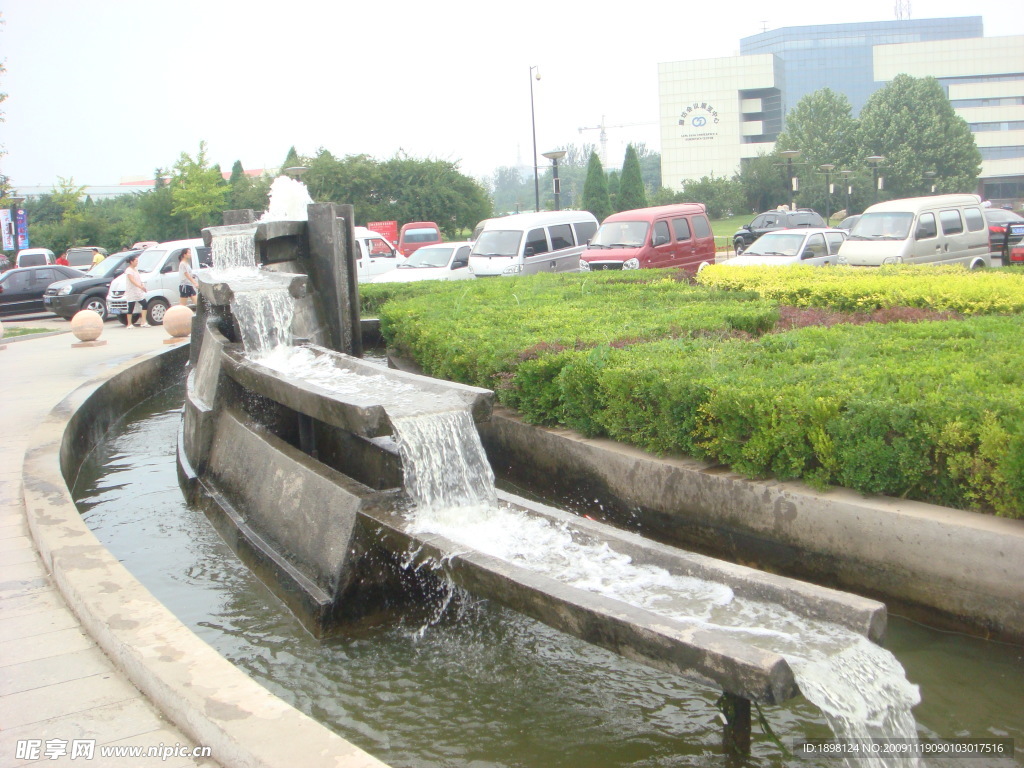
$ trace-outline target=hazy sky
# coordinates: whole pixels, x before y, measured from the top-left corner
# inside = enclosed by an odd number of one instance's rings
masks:
[[[401,149],[413,156],[458,161],[463,172],[480,177],[503,165],[531,162],[530,66],[538,65],[543,79],[533,81],[538,153],[566,144],[598,143],[598,130],[579,132],[580,127],[608,126],[610,165],[619,165],[627,141],[642,141],[659,150],[657,63],[661,62],[736,55],[740,38],[777,27],[893,19],[896,0],[825,3],[820,0],[693,2],[634,0],[618,3],[524,0],[503,3],[463,1],[330,2],[326,0],[163,0],[1,0],[0,55],[7,69],[0,90],[8,94],[0,141],[6,151],[0,170],[18,186],[51,185],[63,176],[83,185],[115,184],[126,176],[149,176],[156,167],[170,168],[183,151],[194,155],[205,139],[211,160],[227,171],[237,159],[248,169],[278,166],[292,144],[304,155],[323,147],[338,156],[365,153],[383,160]],[[986,36],[1024,34],[1024,14],[1005,1],[969,7],[960,0],[912,0],[912,19],[983,13]]]

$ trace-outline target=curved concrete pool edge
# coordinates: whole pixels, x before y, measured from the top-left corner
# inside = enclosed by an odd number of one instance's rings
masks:
[[[170,371],[182,370],[188,347],[173,348],[131,360],[70,392],[45,418],[29,439],[23,466],[24,496],[28,525],[38,550],[67,604],[99,646],[167,718],[198,743],[211,747],[214,759],[226,767],[290,768],[294,766],[348,768],[386,768],[385,764],[345,740],[263,688],[189,630],[126,570],[87,528],[72,499],[66,478],[76,475],[81,458],[123,413],[160,389]]]

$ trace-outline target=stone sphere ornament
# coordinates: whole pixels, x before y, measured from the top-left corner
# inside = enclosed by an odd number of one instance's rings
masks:
[[[178,341],[183,340],[191,334],[194,313],[192,309],[185,305],[177,305],[168,308],[164,315],[163,322],[163,326],[167,333],[171,336],[173,341]]]
[[[80,342],[95,342],[103,332],[103,319],[94,311],[88,309],[82,310],[75,314],[71,321],[71,330],[74,336],[78,338]]]

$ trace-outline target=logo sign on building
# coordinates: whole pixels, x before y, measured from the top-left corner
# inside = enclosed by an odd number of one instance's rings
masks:
[[[397,245],[399,237],[398,221],[380,221],[376,222],[368,222],[366,228],[381,235],[393,245]]]
[[[718,130],[719,116],[717,110],[707,102],[694,101],[683,109],[677,124],[682,128],[681,135],[687,141],[711,140],[718,136]]]

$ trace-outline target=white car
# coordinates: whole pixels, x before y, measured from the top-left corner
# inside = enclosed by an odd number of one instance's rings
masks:
[[[145,299],[146,321],[151,325],[162,325],[164,312],[171,306],[179,303],[178,287],[179,283],[179,256],[186,247],[192,250],[193,268],[198,270],[206,266],[210,257],[210,250],[200,238],[165,242],[142,251],[139,256],[138,271],[147,291]],[[124,297],[126,279],[122,276],[113,280],[108,290],[107,301],[108,312],[112,315],[122,315],[127,313],[128,307]]]
[[[369,278],[367,282],[381,283],[390,282],[410,282],[424,280],[454,280],[471,279],[475,276],[468,268],[469,255],[472,248],[472,242],[457,242],[424,246],[413,253],[405,263],[399,264],[396,268],[375,277]]]
[[[804,264],[814,266],[824,266],[835,265],[839,249],[849,234],[845,230],[825,228],[801,228],[795,229],[777,230],[763,234],[740,255],[720,263],[735,266],[785,266],[795,264]]]

